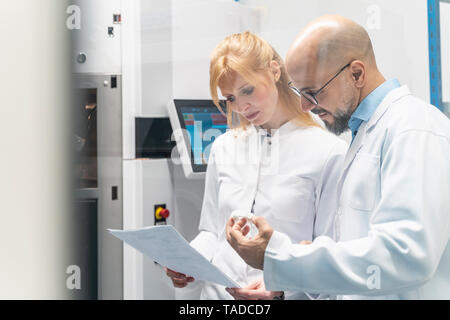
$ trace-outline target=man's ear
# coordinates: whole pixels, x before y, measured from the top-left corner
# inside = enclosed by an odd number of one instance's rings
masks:
[[[270,64],[270,68],[272,73],[274,77],[274,81],[277,82],[278,82],[281,76],[281,67],[277,61],[273,60],[272,60]]]
[[[357,60],[353,61],[349,68],[350,68],[352,79],[354,82],[356,87],[360,88],[364,87],[365,84],[367,79],[366,70],[365,64],[361,61]]]

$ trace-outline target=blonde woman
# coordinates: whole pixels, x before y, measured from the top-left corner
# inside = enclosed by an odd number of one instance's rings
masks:
[[[210,65],[210,91],[216,106],[220,109],[218,88],[226,101],[229,131],[216,139],[212,145],[206,177],[206,184],[198,235],[190,244],[242,286],[253,289],[255,293],[253,299],[273,299],[282,296],[300,298],[305,296],[300,293],[269,292],[265,290],[261,271],[249,267],[237,254],[226,241],[225,226],[231,214],[238,210],[265,217],[274,228],[288,235],[292,241],[311,240],[320,235],[332,236],[337,183],[347,144],[321,128],[309,114],[301,111],[301,102],[288,86],[289,79],[283,61],[274,49],[265,41],[250,32],[228,36],[216,47],[212,55]],[[239,299],[239,296],[231,296],[223,286],[202,282],[201,299]],[[167,269],[167,274],[172,280],[175,287],[183,288],[196,279]]]

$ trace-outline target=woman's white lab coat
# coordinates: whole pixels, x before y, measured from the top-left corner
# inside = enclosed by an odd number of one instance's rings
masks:
[[[265,252],[264,277],[268,288],[274,290],[285,289],[319,293],[342,294],[344,298],[419,299],[450,298],[450,121],[436,108],[412,96],[406,87],[391,90],[368,122],[362,125],[346,156],[343,173],[339,183],[340,197],[336,222],[338,243],[327,237],[318,237],[311,246],[298,246],[286,236],[275,231]]]
[[[190,244],[242,286],[246,286],[258,279],[262,279],[262,272],[249,267],[237,254],[226,241],[225,226],[232,212],[239,209],[265,217],[273,227],[287,235],[292,242],[296,243],[302,240],[312,240],[320,235],[332,236],[337,199],[336,186],[342,167],[344,155],[348,147],[346,143],[321,128],[302,128],[292,121],[285,124],[270,137],[261,129],[250,126],[246,130],[238,129],[231,130],[216,139],[212,146],[207,170],[205,190],[198,235]],[[232,299],[223,286],[205,283],[201,295],[201,299]]]

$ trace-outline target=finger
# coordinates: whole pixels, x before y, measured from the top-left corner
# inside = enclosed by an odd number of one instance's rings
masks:
[[[263,238],[270,238],[273,232],[273,229],[263,217],[258,217],[254,216],[252,219],[252,221],[256,227],[257,227],[259,236]]]
[[[227,240],[234,249],[236,249],[237,245],[237,244],[245,242],[246,240],[245,236],[243,235],[241,231],[236,230],[232,229],[228,229],[230,230],[227,230]]]
[[[231,232],[234,225],[234,219],[230,218],[227,223],[226,226],[226,230],[227,240],[230,241],[231,236]]]
[[[177,273],[169,269],[166,269],[166,275],[170,277],[176,276],[177,274]]]
[[[230,218],[227,222],[226,226],[229,227],[233,227],[233,226],[235,222],[233,218]]]
[[[243,236],[241,230],[241,225],[240,227],[239,223],[231,223],[231,221],[229,221],[234,219],[230,219],[227,224],[227,225],[226,229],[227,239],[230,244],[235,243],[244,237],[245,239],[245,236]]]
[[[169,277],[184,278],[186,278],[186,275],[181,273],[176,272],[172,270],[168,269],[166,273]]]
[[[239,242],[245,240],[245,236],[243,235],[242,230],[240,230],[232,229],[230,232],[231,237],[236,241]]]
[[[308,245],[313,243],[310,241],[301,241],[300,244],[303,245]]]
[[[178,283],[183,283],[181,282],[185,283],[188,282],[187,279],[183,278],[181,278],[171,277],[172,281],[176,281]]]
[[[174,279],[178,281],[187,281],[187,278],[183,275],[170,275],[169,277],[172,279]]]
[[[187,286],[187,282],[185,281],[178,281],[174,279],[172,279],[173,285],[178,288],[183,288]]]
[[[261,285],[261,280],[258,280],[252,283],[247,287],[246,288],[246,289],[253,290],[258,289]]]
[[[185,279],[175,278],[171,278],[173,282],[175,282],[179,284],[183,283],[187,283],[187,280]]]
[[[171,278],[173,282],[174,282],[178,284],[186,284],[194,281],[195,279],[193,277],[185,278],[178,278],[175,277]]]
[[[241,228],[245,226],[246,225],[248,221],[247,218],[242,218],[235,224],[237,225]]]
[[[261,229],[268,225],[267,220],[266,222],[265,218],[258,216],[253,216],[252,219],[253,224],[258,228],[259,231]]]
[[[245,224],[242,224],[242,221],[239,221],[235,223],[231,229],[233,230],[237,230],[240,231]]]
[[[170,276],[171,275],[176,273],[176,272],[166,267],[163,269],[167,272],[165,273]]]
[[[250,229],[250,228],[247,224],[241,231],[244,237],[245,236],[249,233]]]

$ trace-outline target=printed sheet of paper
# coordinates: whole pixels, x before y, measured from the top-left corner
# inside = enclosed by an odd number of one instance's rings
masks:
[[[193,277],[197,280],[201,280],[218,284],[233,288],[239,288],[240,286],[193,248],[178,232],[173,226],[167,225],[163,226],[157,226],[134,230],[129,231],[108,229],[112,234],[126,243],[149,257],[161,265],[173,270]]]

